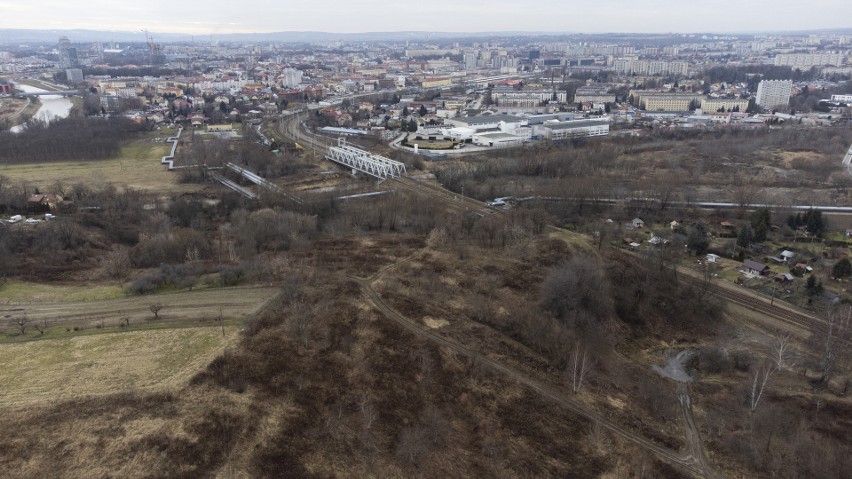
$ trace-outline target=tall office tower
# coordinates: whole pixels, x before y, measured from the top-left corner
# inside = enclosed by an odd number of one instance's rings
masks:
[[[62,36],[59,40],[59,48],[60,60],[64,68],[75,68],[79,66],[79,61],[78,61],[76,48],[72,47],[69,38]]]

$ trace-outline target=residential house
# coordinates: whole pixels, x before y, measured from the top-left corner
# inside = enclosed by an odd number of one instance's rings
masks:
[[[748,259],[743,262],[743,267],[742,271],[749,274],[753,274],[762,276],[766,276],[770,273],[770,269],[767,265]]]
[[[634,228],[638,229],[642,229],[644,227],[645,223],[643,220],[637,217],[632,220],[632,224]]]
[[[31,196],[27,201],[27,207],[29,211],[40,212],[52,210],[56,209],[63,200],[60,196],[52,194],[36,194]]]

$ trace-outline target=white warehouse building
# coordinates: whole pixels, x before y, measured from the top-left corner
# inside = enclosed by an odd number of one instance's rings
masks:
[[[565,122],[551,122],[540,125],[533,126],[533,134],[542,139],[547,139],[553,141],[559,141],[572,139],[609,136],[609,122],[602,120],[575,120]]]
[[[477,133],[473,135],[473,143],[477,145],[497,148],[506,147],[518,146],[522,144],[524,140],[522,137],[507,133],[499,132],[488,132],[486,133]]]

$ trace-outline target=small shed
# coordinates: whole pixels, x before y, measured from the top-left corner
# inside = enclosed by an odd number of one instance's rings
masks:
[[[792,282],[794,278],[793,274],[787,273],[784,273],[774,276],[774,281],[779,282]]]
[[[808,265],[804,263],[796,263],[794,267],[796,269],[800,269],[804,271],[809,273],[813,271],[813,268]]]
[[[709,263],[719,263],[721,259],[722,258],[718,255],[714,254],[707,254],[706,257],[706,261]]]
[[[639,229],[644,228],[645,222],[641,219],[637,217],[636,217],[631,222],[634,228]]]
[[[785,250],[780,253],[780,257],[784,258],[785,262],[788,262],[795,258],[796,254],[795,253],[788,250]]]

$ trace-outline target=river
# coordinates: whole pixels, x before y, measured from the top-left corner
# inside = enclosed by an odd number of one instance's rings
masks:
[[[69,98],[58,95],[45,95],[39,97],[41,105],[35,116],[36,118],[48,121],[55,118],[64,118],[68,116],[73,104]],[[17,83],[15,88],[26,93],[34,93],[48,91],[43,89]],[[17,132],[21,130],[23,126],[19,125],[11,129],[12,132]]]

